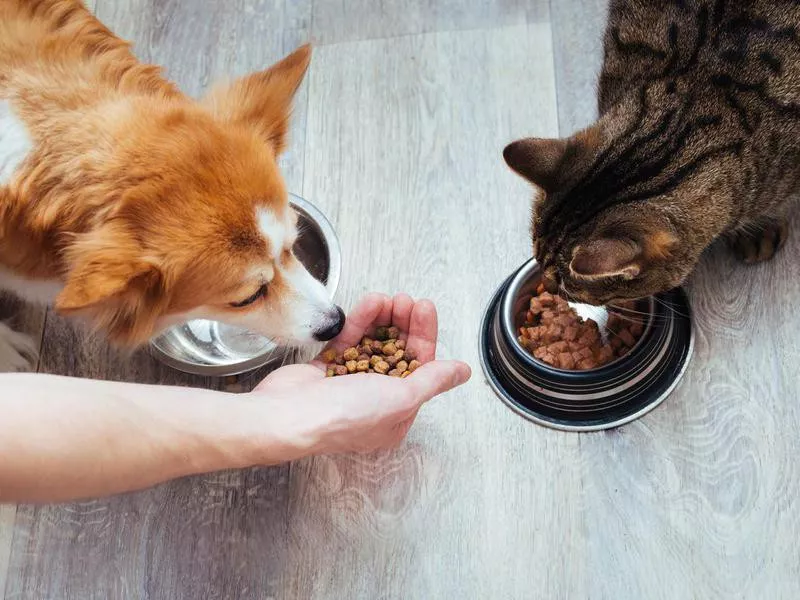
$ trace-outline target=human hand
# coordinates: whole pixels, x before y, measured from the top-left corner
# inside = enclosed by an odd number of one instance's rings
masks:
[[[370,294],[363,299],[349,315],[343,331],[327,346],[338,351],[353,346],[378,326],[394,325],[400,329],[408,347],[414,349],[422,366],[404,379],[376,374],[365,374],[337,377],[326,377],[324,364],[318,359],[310,363],[283,367],[273,372],[251,392],[251,398],[264,404],[268,411],[267,417],[278,431],[285,455],[284,460],[292,460],[306,455],[368,451],[396,446],[404,439],[422,404],[434,397],[466,382],[472,374],[469,366],[459,361],[435,361],[438,330],[436,309],[432,302],[425,300],[415,302],[409,295],[399,294],[393,298],[380,294]]]

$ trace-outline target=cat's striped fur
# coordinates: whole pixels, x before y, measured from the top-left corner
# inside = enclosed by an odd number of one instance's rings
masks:
[[[742,260],[753,262],[770,258],[786,238],[785,213],[800,184],[800,8],[798,0],[612,0],[605,40],[605,58],[599,84],[599,122],[567,140],[524,139],[509,145],[504,154],[511,167],[543,189],[534,207],[533,231],[535,256],[543,265],[550,287],[558,286],[582,300],[600,304],[614,298],[643,296],[675,286],[689,274],[704,249],[721,234],[729,237]]]

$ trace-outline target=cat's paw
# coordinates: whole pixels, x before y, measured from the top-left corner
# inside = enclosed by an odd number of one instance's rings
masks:
[[[35,370],[38,354],[35,342],[30,336],[14,331],[4,323],[0,322],[0,372],[27,372]]]
[[[730,243],[736,257],[746,264],[754,264],[772,259],[783,246],[788,236],[788,223],[784,220],[776,220],[762,223],[757,226],[734,233]]]

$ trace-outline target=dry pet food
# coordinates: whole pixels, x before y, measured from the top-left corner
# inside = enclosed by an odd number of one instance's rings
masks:
[[[597,323],[593,319],[582,319],[564,298],[547,293],[541,284],[531,299],[529,308],[524,317],[524,323],[520,330],[519,342],[537,359],[556,368],[571,370],[589,370],[605,365],[628,353],[642,335],[644,328],[640,321],[610,312],[606,326],[608,339],[604,341]],[[624,311],[634,309],[634,302],[614,305]]]
[[[326,375],[330,377],[362,373],[375,373],[397,377],[405,378],[420,366],[420,362],[416,360],[416,352],[412,349],[406,347],[405,340],[399,339],[400,333],[397,327],[380,327],[376,329],[375,338],[364,337],[357,346],[345,349],[341,354],[337,354],[335,350],[329,349],[322,354],[322,358],[327,365]]]

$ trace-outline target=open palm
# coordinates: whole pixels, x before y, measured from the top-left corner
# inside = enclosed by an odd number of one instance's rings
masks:
[[[306,364],[283,367],[270,374],[252,393],[257,396],[278,397],[302,410],[303,430],[313,453],[362,452],[398,445],[406,435],[421,405],[431,398],[466,382],[470,376],[470,368],[460,361],[435,361],[438,332],[437,312],[433,303],[427,300],[415,301],[404,293],[391,298],[381,294],[371,294],[362,299],[349,316],[343,330],[328,346],[339,352],[358,343],[363,336],[373,333],[376,327],[393,325],[399,328],[408,348],[414,349],[422,366],[405,379],[375,374],[364,374],[330,378],[325,376],[325,364],[318,359]]]

